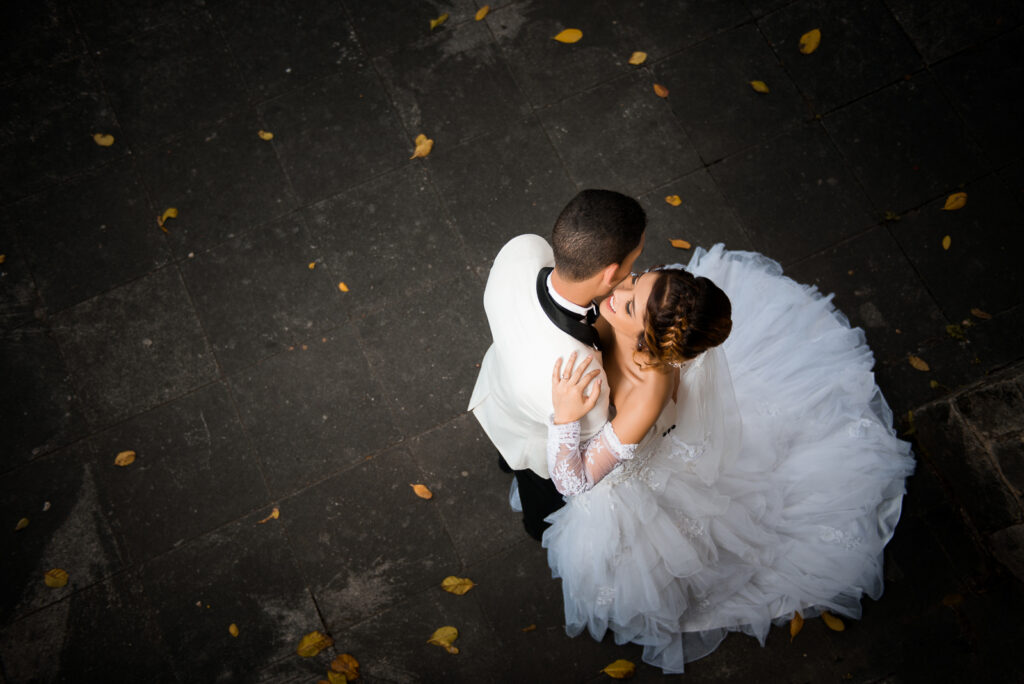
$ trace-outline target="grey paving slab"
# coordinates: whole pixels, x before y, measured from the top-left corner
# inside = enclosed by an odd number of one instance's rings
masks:
[[[967,123],[971,135],[980,142],[988,158],[997,166],[1018,158],[1024,153],[1024,135],[1019,124],[1024,118],[1024,96],[1008,84],[1024,82],[1024,26],[982,45],[978,50],[960,53],[936,66],[934,70],[937,79]]]
[[[360,462],[367,456],[398,440],[400,435],[398,425],[379,387],[372,377],[356,334],[350,326],[346,325],[266,360],[231,377],[230,382],[242,421],[253,445],[272,495],[277,497],[318,481],[335,472]]]
[[[966,336],[971,343],[972,363],[976,357],[979,372],[986,372],[1000,368],[1018,359],[1024,346],[1024,305],[1018,305],[1011,309],[996,315],[990,320],[980,320],[972,316],[961,320],[967,320],[974,324],[970,328],[966,328]]]
[[[923,72],[908,80],[902,81],[838,110],[824,119],[824,125],[847,160],[879,212],[901,213],[930,200],[946,190],[984,174],[984,168],[979,149],[929,73]]]
[[[23,201],[8,209],[12,228],[48,312],[54,314],[169,263],[166,242],[130,158],[126,158]]]
[[[5,589],[1,594],[4,625],[28,613],[56,603],[124,569],[128,561],[126,550],[116,537],[99,479],[85,449],[79,442],[6,473],[0,481],[0,509],[8,522],[2,529],[0,575]],[[68,583],[64,587],[52,588],[45,585],[43,576],[52,569],[64,569],[69,575]],[[16,531],[15,524],[23,518],[28,518],[28,527]]]
[[[1010,190],[1012,195],[1021,206],[1024,206],[1024,157],[1007,166],[999,170],[997,174],[1004,182]]]
[[[810,113],[791,79],[779,63],[756,25],[748,24],[720,33],[653,66],[655,80],[669,90],[668,101],[685,128],[705,163],[713,162],[773,136],[805,119]],[[770,88],[770,93],[757,93],[749,83],[754,80],[762,81]]]
[[[357,71],[332,75],[260,105],[267,131],[275,134],[273,143],[280,162],[302,203],[324,198],[401,165],[412,153],[414,141],[407,138],[378,78],[371,66],[367,65]]]
[[[668,180],[680,177],[700,167],[701,161],[693,145],[666,102],[655,95],[650,74],[646,70],[607,82],[593,89],[566,99],[541,111],[539,115],[544,127],[578,187],[610,188],[631,195],[641,194]]]
[[[65,444],[86,433],[88,429],[80,408],[67,368],[52,334],[44,324],[30,323],[15,330],[0,332],[0,367],[6,390],[0,400],[0,422],[8,427],[0,470],[5,471]]]
[[[34,320],[38,316],[45,315],[34,280],[21,250],[16,242],[9,211],[0,209],[0,283],[0,330],[11,330]]]
[[[38,3],[8,5],[4,11],[2,41],[5,47],[5,54],[2,60],[4,75],[0,80],[5,82],[21,71],[66,61],[82,54],[85,48],[76,30],[75,23],[68,5],[58,0],[48,0]]]
[[[140,2],[124,3],[117,0],[100,0],[99,2],[77,5],[73,8],[77,26],[91,49],[97,50],[158,28],[164,28],[183,17],[199,13],[205,5],[204,0],[172,0],[168,3],[157,0],[144,0]]]
[[[452,0],[404,2],[400,0],[384,0],[380,2],[368,3],[346,0],[345,4],[360,41],[371,54],[375,55],[404,49],[407,44],[436,33],[443,33],[460,24],[473,20],[477,7],[472,0]],[[432,30],[429,22],[444,14],[449,15],[444,23]]]
[[[757,249],[786,265],[868,228],[875,222],[869,212],[870,203],[828,136],[816,121],[793,129],[771,140],[728,158],[710,168],[710,172],[737,213]]]
[[[936,200],[905,216],[894,228],[893,233],[949,319],[960,320],[976,307],[992,314],[1014,307],[1020,300],[1020,292],[1024,291],[1024,277],[1019,268],[1018,257],[1024,245],[1020,227],[1024,222],[1024,209],[1014,202],[1003,184],[993,175],[962,186],[968,196],[967,205],[958,211],[942,211],[946,197]],[[945,235],[951,238],[949,250],[942,248]]]
[[[303,2],[293,0],[271,3],[249,3],[239,0],[211,3],[209,10],[216,20],[238,64],[252,97],[257,101],[269,98],[300,86],[311,80],[342,71],[353,70],[366,56],[347,18],[342,3],[330,0]]]
[[[537,0],[511,4],[489,13],[485,20],[496,38],[516,81],[535,108],[549,104],[631,70],[628,60],[635,48],[627,47],[615,17],[604,2],[586,2],[582,0],[568,0],[558,3],[548,3]],[[582,31],[583,36],[577,43],[565,44],[552,39],[567,27]]]
[[[887,5],[929,63],[934,63],[962,49],[1004,32],[1024,21],[1024,7],[1019,3],[996,0],[950,0],[937,4],[921,0],[886,0]]]
[[[52,328],[65,359],[84,413],[92,428],[105,425],[141,412],[214,380],[217,374],[215,362],[177,269],[169,267],[73,307],[52,318]]]
[[[296,207],[296,200],[278,161],[272,142],[262,140],[257,136],[263,125],[254,111],[244,110],[217,123],[197,127],[181,136],[138,156],[137,167],[155,209],[158,214],[171,207],[178,209],[178,218],[166,220],[166,240],[173,256],[179,259],[208,249],[265,222],[290,212]]]
[[[450,146],[493,130],[500,130],[529,114],[530,108],[516,86],[485,22],[469,21],[407,45],[401,50],[373,60],[410,135],[426,134],[439,146]]]
[[[324,200],[305,209],[306,222],[316,248],[317,262],[338,281],[345,282],[351,291],[344,299],[345,307],[359,314],[396,304],[407,296],[407,292],[421,289],[431,280],[447,278],[465,266],[462,238],[454,231],[443,209],[426,167],[417,160],[368,182]]]
[[[147,672],[146,679],[160,684],[177,682],[168,652],[136,573],[126,572],[71,595],[66,598],[6,627],[0,634],[0,652],[6,673],[12,682],[44,682],[123,681],[134,673]]]
[[[382,392],[394,409],[394,421],[405,436],[415,435],[465,412],[477,373],[477,366],[490,342],[483,307],[483,286],[467,268],[452,277],[425,283],[388,307],[359,318],[355,322],[370,368],[381,384]]]
[[[793,0],[744,0],[744,3],[753,16],[760,17],[787,5],[792,4]]]
[[[216,383],[129,420],[90,438],[88,442],[94,476],[104,495],[105,509],[111,514],[115,528],[134,563],[144,562],[184,542],[238,518],[267,503],[269,496],[261,476],[256,458],[242,429],[226,385]],[[133,450],[138,455],[130,467],[115,467],[114,458],[123,450]]]
[[[155,618],[171,656],[175,673],[181,682],[212,681],[244,681],[249,674],[292,655],[302,637],[313,630],[324,631],[317,610],[291,553],[279,520],[258,524],[266,512],[261,511],[209,533],[144,565],[141,574],[144,590],[155,610]],[[326,652],[316,657],[325,670],[331,658]],[[229,633],[229,625],[236,624],[240,633],[235,637]]]
[[[448,424],[419,436],[409,442],[407,448],[423,473],[424,479],[435,495],[436,506],[463,566],[468,566],[501,552],[526,538],[520,515],[509,508],[508,495],[512,476],[500,470],[497,463],[498,453],[472,415],[467,413]]]
[[[0,87],[0,141],[0,202],[5,204],[50,186],[74,175],[124,156],[127,151],[121,129],[95,69],[88,59],[83,58],[28,72],[14,71],[18,78]],[[114,135],[115,145],[101,148],[92,140],[95,133]]]
[[[628,49],[627,58],[634,51],[646,52],[649,60],[653,62],[707,38],[717,32],[749,20],[751,15],[741,2],[717,2],[713,0],[641,0],[635,3],[628,0],[608,0],[611,12],[621,26],[624,37],[622,43]]]
[[[842,0],[835,2],[820,0],[808,0],[793,3],[759,20],[758,24],[786,69],[817,113],[823,114],[921,69],[923,65],[921,58],[901,27],[881,0]],[[799,51],[801,36],[812,29],[821,30],[822,38],[819,47],[808,56]]]
[[[334,649],[328,649],[323,657],[305,658],[293,654],[248,675],[247,680],[259,684],[305,684],[318,681],[325,678]]]
[[[191,294],[203,329],[223,373],[230,376],[262,359],[285,350],[289,346],[319,338],[320,334],[337,327],[347,320],[346,298],[324,268],[309,268],[317,259],[317,251],[311,243],[300,213],[296,212],[247,231],[241,236],[181,264],[182,277]]]
[[[374,615],[458,572],[461,566],[437,509],[439,499],[424,500],[415,495],[410,485],[423,482],[423,475],[405,449],[395,447],[280,502],[281,522],[285,527],[298,562],[328,628],[335,633]],[[433,630],[445,623],[439,623],[423,637],[425,641]]]
[[[220,31],[208,13],[196,12],[153,31],[103,49],[95,58],[101,70],[104,85],[127,139],[135,148],[144,149],[159,145],[166,139],[191,127],[215,121],[225,116],[247,99],[239,69]]]
[[[439,190],[442,201],[463,241],[472,267],[485,275],[501,246],[515,235],[532,232],[548,237],[557,216],[578,190],[561,165],[560,160],[540,124],[533,120],[526,120],[501,133],[489,135],[449,150],[440,149],[430,155],[431,175]]]

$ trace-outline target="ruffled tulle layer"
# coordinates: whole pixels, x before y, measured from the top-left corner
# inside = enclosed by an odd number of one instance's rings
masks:
[[[700,452],[671,434],[643,444],[637,458],[617,468],[589,493],[572,498],[553,516],[543,541],[554,576],[562,578],[567,630],[573,637],[586,629],[598,640],[611,628],[618,643],[633,642],[644,645],[644,660],[669,672],[682,672],[685,663],[710,654],[730,631],[742,631],[763,641],[772,623],[788,620],[795,610],[812,617],[823,609],[857,619],[862,595],[878,598],[883,588],[882,552],[899,518],[904,482],[915,466],[908,445],[894,436],[891,414],[873,379],[873,356],[862,335],[815,289],[784,278],[778,264],[758,254],[726,251],[719,245],[709,252],[697,251],[688,269],[711,279],[729,295],[733,308],[734,330],[724,346],[742,425],[742,448],[710,473],[700,471]]]

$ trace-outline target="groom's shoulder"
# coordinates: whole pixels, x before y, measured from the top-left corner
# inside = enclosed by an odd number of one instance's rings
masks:
[[[523,234],[509,240],[501,249],[495,259],[493,268],[500,268],[508,266],[535,266],[539,268],[553,263],[553,255],[552,248],[544,238],[535,234]]]

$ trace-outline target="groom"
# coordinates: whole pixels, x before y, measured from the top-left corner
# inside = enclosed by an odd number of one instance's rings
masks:
[[[538,541],[548,525],[543,519],[565,503],[548,476],[546,457],[547,423],[552,412],[551,373],[556,359],[577,352],[578,361],[593,353],[591,368],[601,368],[600,340],[593,324],[599,314],[593,302],[605,296],[628,275],[643,246],[646,217],[640,205],[630,197],[609,190],[583,190],[561,211],[552,231],[553,250],[541,236],[526,234],[512,239],[499,252],[490,271],[483,301],[494,342],[484,356],[469,406],[500,454],[499,464],[516,475],[526,531]],[[602,369],[601,395],[595,407],[581,420],[581,441],[595,436],[608,418],[608,382]]]

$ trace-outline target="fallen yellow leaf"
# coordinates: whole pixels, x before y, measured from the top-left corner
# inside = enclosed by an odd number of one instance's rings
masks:
[[[821,616],[827,627],[832,630],[839,632],[844,631],[845,626],[842,620],[826,611],[822,611]]]
[[[978,308],[972,308],[970,312],[972,315],[980,319],[986,320],[990,320],[992,317],[992,315]]]
[[[423,134],[419,134],[415,140],[415,147],[414,154],[409,158],[412,159],[426,157],[431,152],[434,141]]]
[[[946,211],[953,211],[961,209],[966,205],[967,195],[965,192],[958,192],[950,195],[947,198],[942,209]]]
[[[279,519],[280,515],[279,507],[274,507],[269,515],[259,521],[258,520],[258,524],[263,524],[273,519]]]
[[[659,97],[663,98],[667,98],[669,94],[669,90],[665,87],[660,84],[655,83],[653,86],[653,90],[655,94]]]
[[[802,54],[811,54],[818,48],[821,38],[821,33],[819,29],[814,29],[802,35],[799,42],[799,49]]]
[[[449,17],[449,13],[444,13],[434,19],[430,19],[430,29],[432,30],[446,22]]]
[[[46,572],[44,576],[44,582],[48,587],[57,588],[67,585],[69,579],[69,575],[64,569],[55,568]]]
[[[330,666],[333,671],[343,674],[349,679],[357,679],[359,676],[358,668],[360,663],[350,654],[344,653],[335,657]]]
[[[673,206],[681,206],[682,201],[679,195],[669,195],[665,197],[665,202]]]
[[[804,621],[800,612],[795,612],[793,617],[790,622],[790,629],[791,643],[795,637],[803,628]]]
[[[158,224],[161,229],[166,233],[168,232],[165,226],[167,220],[171,218],[178,218],[178,210],[172,207],[165,210],[162,215],[158,219]]]
[[[239,637],[239,629],[235,623],[231,623],[228,628],[229,633],[234,637]]]
[[[316,262],[309,262],[308,267],[311,270],[315,269],[316,265]]]
[[[489,11],[489,5],[485,5],[476,12],[475,17],[475,21],[480,21],[484,19],[487,15]]]
[[[476,585],[468,578],[461,578],[454,576],[449,576],[442,580],[441,587],[448,592],[457,595],[464,595]]]
[[[303,657],[311,657],[316,655],[324,649],[329,647],[334,643],[332,638],[316,630],[305,635],[301,640],[296,650],[297,654]]]
[[[693,246],[689,242],[681,239],[673,239],[669,241],[673,247],[681,249],[689,249]]]
[[[455,654],[459,653],[459,649],[451,644],[458,638],[458,633],[457,629],[451,626],[444,626],[437,629],[430,638],[427,643],[443,647],[451,654]]]
[[[908,359],[911,366],[919,371],[926,372],[930,370],[930,365],[922,359],[914,355],[909,355]]]
[[[2,264],[5,262],[6,258],[6,254],[0,254],[0,264]]]
[[[338,285],[338,289],[342,292],[349,292],[349,289],[347,285],[343,282],[339,282]]]
[[[751,86],[756,92],[764,94],[771,92],[769,88],[765,82],[759,80],[750,81]]]
[[[26,528],[29,524],[29,518],[23,517],[16,523],[15,531],[19,531]]]
[[[937,389],[940,387],[940,383],[937,381],[933,379],[934,380],[930,380],[929,385],[931,389]]]
[[[635,665],[630,661],[622,659],[618,659],[607,666],[601,671],[614,679],[624,679],[632,677],[635,672]]]
[[[415,494],[421,498],[426,499],[431,499],[433,495],[429,488],[422,484],[409,484],[413,489]]]
[[[343,674],[337,672],[329,671],[327,673],[328,680],[328,684],[348,684],[348,678]]]
[[[634,51],[628,61],[629,64],[634,65],[641,65],[646,61],[647,57],[647,53],[642,51]]]
[[[951,236],[947,235],[942,238],[942,248],[947,251],[951,245]]]
[[[94,142],[98,145],[104,147],[108,147],[114,143],[114,139],[113,135],[97,133],[93,135]]]
[[[130,450],[126,450],[118,453],[113,464],[123,467],[130,465],[136,460],[136,452]]]
[[[569,44],[578,42],[582,37],[582,33],[579,29],[569,28],[562,31],[552,38],[556,41]]]
[[[258,132],[258,137],[265,141],[273,140],[274,135],[273,133],[260,129]]]
[[[521,631],[525,633],[533,631],[537,628],[536,624],[531,624],[526,627],[522,628]]]

